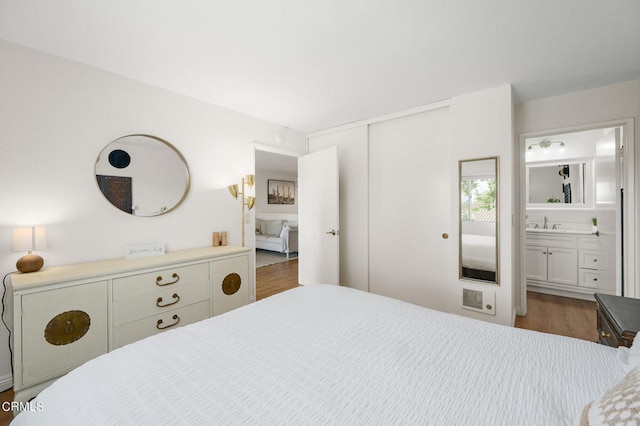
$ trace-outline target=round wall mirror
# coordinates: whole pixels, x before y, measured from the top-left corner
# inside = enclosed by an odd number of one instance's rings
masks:
[[[105,198],[113,205],[122,211],[137,216],[149,217],[164,214],[177,207],[184,199],[189,191],[190,179],[188,167],[184,158],[174,146],[159,137],[137,134],[121,137],[111,142],[100,152],[95,165],[95,173],[98,186]]]

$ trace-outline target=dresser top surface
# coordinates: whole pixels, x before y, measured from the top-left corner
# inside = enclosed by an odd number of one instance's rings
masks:
[[[613,325],[618,328],[620,332],[627,332],[635,334],[640,330],[640,299],[616,296],[598,293],[593,295],[600,306],[614,323]]]
[[[11,275],[11,284],[14,290],[18,290],[66,281],[93,278],[99,279],[104,276],[114,275],[141,270],[161,267],[178,263],[182,263],[251,252],[253,248],[247,247],[223,246],[188,249],[169,252],[159,255],[128,259],[123,258],[58,266],[43,269],[37,272],[27,273],[15,273]]]

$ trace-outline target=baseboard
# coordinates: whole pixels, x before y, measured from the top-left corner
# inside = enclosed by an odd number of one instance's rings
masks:
[[[591,301],[595,301],[593,293],[589,294],[583,293],[573,292],[556,289],[535,286],[530,284],[527,286],[527,290],[530,291],[558,296],[567,297],[571,298]]]
[[[13,384],[12,376],[13,375],[9,374],[4,376],[0,376],[0,392],[3,392],[11,388],[12,388]]]

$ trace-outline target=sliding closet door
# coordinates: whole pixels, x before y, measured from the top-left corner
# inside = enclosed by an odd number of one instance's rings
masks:
[[[452,159],[450,138],[449,107],[372,124],[369,129],[370,171],[370,202],[369,206],[370,228],[370,291],[436,309],[449,310],[451,302],[447,294],[452,293],[446,287],[457,280],[457,159]]]

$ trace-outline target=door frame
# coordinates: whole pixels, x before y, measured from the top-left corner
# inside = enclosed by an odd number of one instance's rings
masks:
[[[276,154],[298,158],[307,154],[296,151],[284,149],[279,147],[253,141],[253,171],[256,172],[256,158],[255,151],[262,151]],[[257,281],[255,252],[255,235],[254,231],[249,233],[253,239],[253,263],[254,267],[252,272],[253,276],[253,281],[257,286]],[[255,211],[254,214],[250,215],[250,221],[248,229],[255,229]],[[254,292],[254,302],[256,297]]]
[[[526,315],[527,309],[526,257],[526,151],[524,147],[526,138],[562,133],[568,133],[612,127],[623,127],[623,136],[624,156],[623,161],[624,173],[622,177],[622,182],[624,189],[624,216],[623,229],[626,236],[624,247],[626,261],[624,265],[624,285],[626,297],[640,297],[640,284],[637,279],[635,265],[639,262],[638,253],[635,249],[636,242],[640,241],[638,233],[640,226],[636,226],[635,215],[637,211],[636,182],[635,163],[640,164],[635,158],[640,152],[636,153],[635,146],[635,118],[624,118],[622,119],[591,123],[586,125],[563,127],[519,134],[517,146],[515,150],[518,156],[516,163],[519,167],[519,216],[517,233],[519,237],[519,299],[516,304],[516,315]],[[616,265],[619,265],[620,259],[616,258]],[[619,290],[616,282],[616,289]]]

